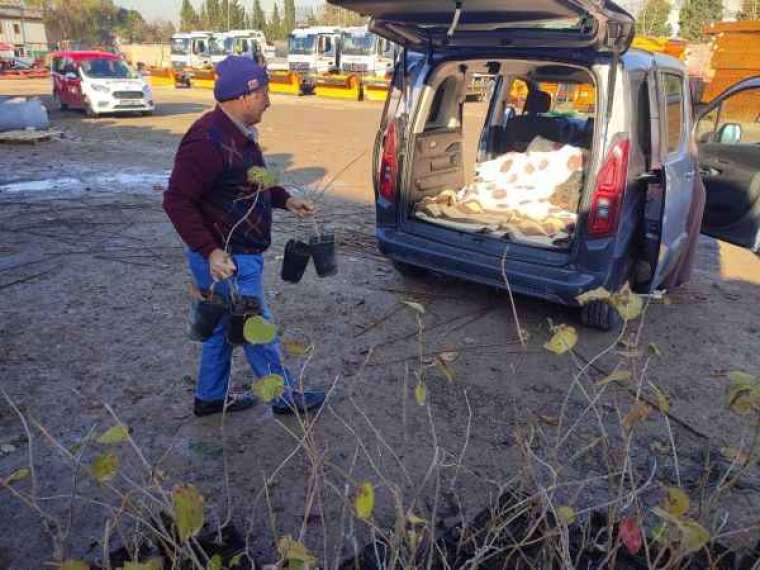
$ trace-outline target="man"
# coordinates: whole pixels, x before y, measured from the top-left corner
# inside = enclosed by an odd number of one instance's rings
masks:
[[[243,296],[258,297],[264,319],[271,320],[262,288],[263,253],[271,243],[272,208],[288,209],[300,217],[313,215],[314,205],[309,201],[291,195],[282,187],[263,188],[248,181],[248,172],[253,167],[266,167],[254,128],[270,105],[267,71],[246,57],[230,56],[218,64],[214,94],[218,106],[194,123],[181,141],[167,190],[164,195],[164,208],[181,238],[188,246],[186,254],[193,280],[200,291],[229,298],[231,284]],[[194,413],[200,416],[227,411],[232,412],[247,409],[256,403],[251,393],[237,394],[228,391],[232,350],[226,336],[229,319],[226,315],[215,328],[211,337],[203,343],[197,382]],[[298,391],[295,380],[282,364],[279,344],[277,340],[267,345],[245,345],[245,354],[256,378],[279,373],[285,380],[285,394],[271,404],[275,413],[304,412],[318,407],[324,402],[325,394],[317,391]]]

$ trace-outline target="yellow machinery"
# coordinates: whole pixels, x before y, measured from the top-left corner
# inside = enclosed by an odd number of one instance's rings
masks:
[[[297,73],[286,71],[274,71],[270,72],[269,87],[270,92],[277,93],[295,95],[299,95],[300,91],[300,79]]]
[[[686,45],[686,41],[677,39],[661,37],[635,36],[632,43],[632,47],[653,53],[663,53],[674,57],[683,60],[685,55]]]
[[[356,75],[321,75],[316,78],[315,95],[322,97],[346,99],[358,101],[362,99],[362,86],[361,79]]]
[[[387,77],[373,76],[367,76],[362,79],[363,98],[370,101],[378,101],[385,102],[388,95],[390,85],[390,81]]]
[[[148,79],[150,84],[154,86],[173,86],[175,82],[174,74],[170,68],[164,68],[153,67],[149,68],[149,75]]]
[[[214,69],[197,69],[192,72],[191,79],[191,83],[192,87],[211,89],[214,89],[216,75]]]

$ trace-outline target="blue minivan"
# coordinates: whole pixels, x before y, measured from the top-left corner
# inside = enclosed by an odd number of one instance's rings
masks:
[[[685,280],[700,231],[759,252],[760,243],[760,77],[733,86],[696,114],[686,70],[678,59],[629,48],[634,34],[634,18],[612,2],[585,0],[471,0],[465,1],[329,0],[333,4],[370,16],[370,30],[402,46],[375,144],[373,168],[379,248],[403,272],[429,270],[500,287],[566,305],[578,305],[576,297],[599,286],[614,292],[627,284],[640,294],[670,288]],[[473,117],[464,103],[472,77],[485,75],[491,79],[487,106],[477,120],[476,137],[465,137],[465,123]],[[606,331],[617,324],[617,315],[603,302],[592,302],[580,308],[582,323]]]

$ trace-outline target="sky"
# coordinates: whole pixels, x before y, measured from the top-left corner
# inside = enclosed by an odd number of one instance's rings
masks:
[[[150,21],[170,19],[176,23],[179,19],[179,11],[183,0],[115,0],[115,4],[123,7],[140,11],[146,20]],[[268,13],[272,8],[274,0],[260,0],[263,9]],[[296,0],[296,6],[307,5],[312,5],[318,3],[317,0]],[[253,4],[253,0],[241,0],[241,5],[245,6],[247,10],[250,10]],[[201,0],[191,0],[196,7],[200,6]]]

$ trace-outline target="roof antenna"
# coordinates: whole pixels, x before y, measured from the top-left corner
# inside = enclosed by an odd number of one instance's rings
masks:
[[[458,25],[461,14],[462,2],[461,0],[457,0],[455,3],[455,11],[453,19],[449,29],[447,33],[448,38],[452,37]]]

